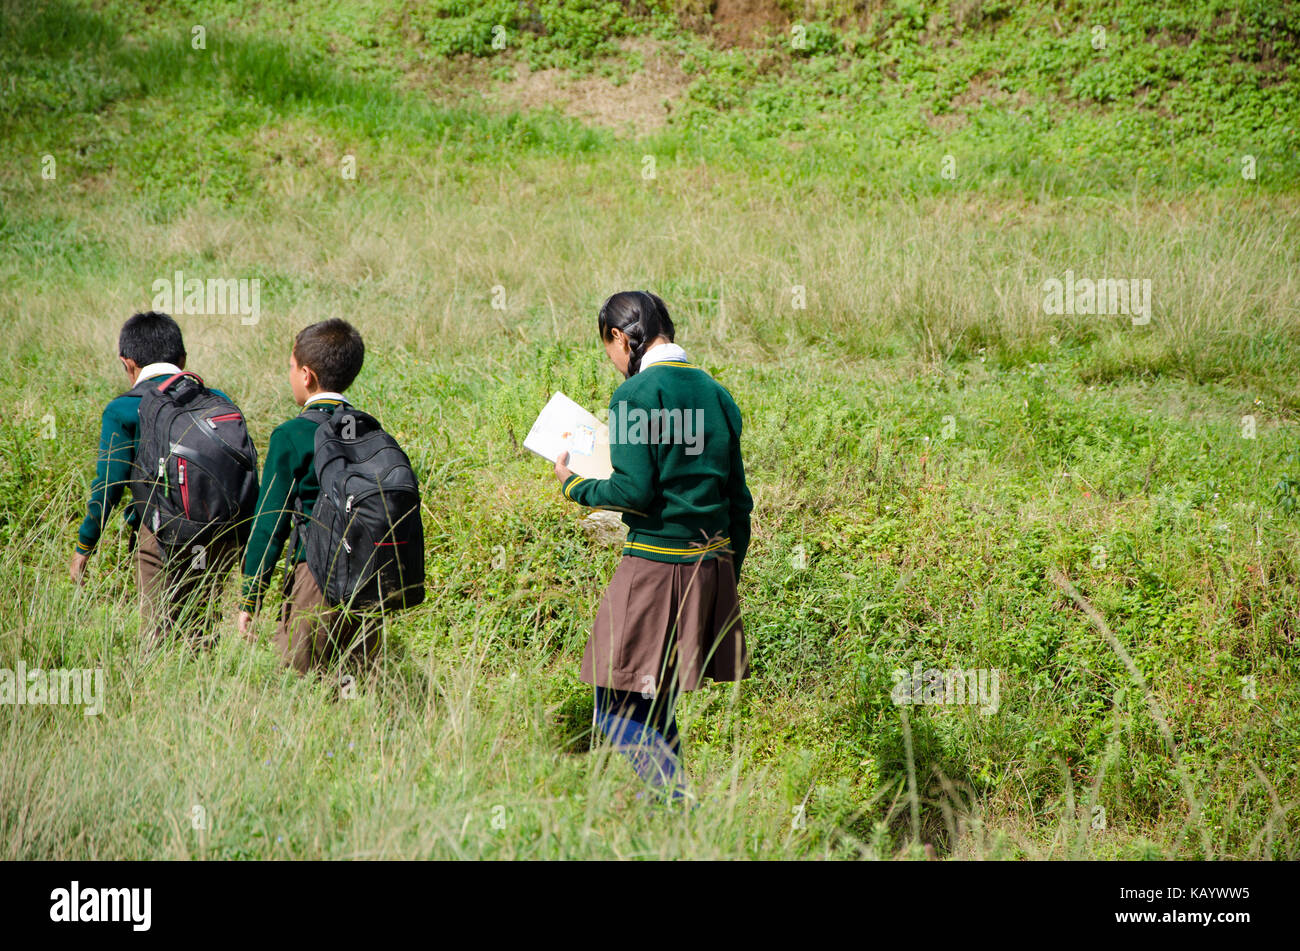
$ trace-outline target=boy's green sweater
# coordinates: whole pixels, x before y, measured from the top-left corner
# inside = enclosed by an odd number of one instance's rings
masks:
[[[621,384],[610,399],[609,420],[612,475],[603,481],[572,475],[562,485],[564,496],[586,506],[621,510],[629,532],[622,553],[662,562],[691,562],[731,550],[737,579],[749,545],[752,498],[747,488],[740,450],[741,414],[729,392],[700,367],[683,361],[665,361],[651,364]]]
[[[261,477],[257,509],[244,559],[243,610],[252,612],[258,609],[292,528],[292,519],[296,503],[304,516],[310,516],[319,492],[319,481],[314,470],[315,434],[321,419],[313,415],[300,415],[276,427],[271,435]],[[320,399],[309,402],[310,408],[323,410],[331,415],[341,407],[351,405],[332,399]],[[305,546],[301,537],[291,559],[295,565],[305,559]]]

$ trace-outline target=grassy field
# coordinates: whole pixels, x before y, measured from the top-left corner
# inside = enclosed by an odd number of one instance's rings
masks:
[[[702,5],[434,3],[156,4],[148,18],[126,2],[0,3],[0,351],[10,371],[0,378],[0,578],[0,667],[103,668],[107,709],[7,705],[0,717],[0,850],[5,858],[1295,858],[1299,852],[1300,386],[1300,199],[1296,196],[1300,17],[1294,5],[1201,2],[1176,15],[1143,3],[1073,3],[1045,11],[999,3],[773,4],[768,33],[733,47]],[[117,328],[173,274],[261,280],[261,317],[181,316],[192,367],[241,403],[258,446],[295,410],[284,373],[293,332],[311,321],[343,315],[366,336],[367,364],[349,396],[403,440],[423,481],[429,600],[394,621],[381,670],[346,701],[328,683],[282,673],[271,649],[228,634],[212,654],[142,651],[125,532],[116,516],[79,590],[66,577],[105,402],[125,388],[115,351]],[[651,807],[624,761],[590,745],[591,693],[576,677],[584,640],[619,553],[588,538],[545,464],[519,446],[537,410],[556,388],[595,409],[619,383],[595,336],[595,310],[609,292],[653,288],[672,309],[680,343],[734,393],[743,413],[755,536],[740,588],[755,676],[686,696],[681,710],[696,810]],[[671,103],[636,129],[517,102],[523,75],[614,102],[661,56],[683,64]],[[998,707],[893,704],[894,672],[916,666],[998,671]],[[1150,280],[1151,318],[1045,311],[1044,281],[1077,277]],[[789,48],[790,24],[805,25],[812,50]],[[508,24],[506,50],[490,47],[494,23]],[[1100,58],[1089,42],[1097,23],[1109,30]]]

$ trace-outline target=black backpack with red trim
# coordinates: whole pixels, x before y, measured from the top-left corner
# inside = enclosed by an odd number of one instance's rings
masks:
[[[195,553],[194,549],[230,535],[242,547],[247,541],[258,498],[257,454],[240,409],[226,397],[207,388],[197,375],[183,371],[160,382],[142,382],[131,392],[140,392],[139,437],[130,484],[140,524],[151,530],[166,554]]]

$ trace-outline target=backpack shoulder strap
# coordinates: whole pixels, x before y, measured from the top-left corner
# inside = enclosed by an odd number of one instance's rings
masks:
[[[155,385],[152,380],[139,380],[130,390],[123,392],[120,396],[137,395],[142,396],[151,390],[157,393],[164,393],[178,381],[187,376],[196,381],[200,390],[206,390],[206,386],[201,377],[191,371],[183,371],[173,375]]]
[[[312,414],[319,419],[320,422],[324,422],[332,418],[332,414],[321,407],[316,405],[308,405],[300,412],[299,416],[302,417]]]
[[[119,394],[117,398],[129,396],[142,396],[148,388],[149,381],[141,380],[129,389]]]
[[[345,402],[328,410],[318,405],[308,405],[300,412],[299,417],[305,417],[309,414],[321,425],[329,423],[344,414],[349,413],[355,414],[360,413],[351,404]]]
[[[302,512],[300,500],[295,499],[294,506],[291,515],[292,528],[286,547],[286,568],[291,575],[292,569],[292,558],[297,549],[302,531],[308,520]],[[300,411],[299,418],[306,417],[310,414],[321,424],[328,423],[334,415],[321,407],[309,404]]]
[[[156,387],[157,391],[164,392],[179,380],[185,377],[189,377],[197,381],[200,386],[204,386],[203,379],[193,372],[185,371],[180,371],[165,380]]]

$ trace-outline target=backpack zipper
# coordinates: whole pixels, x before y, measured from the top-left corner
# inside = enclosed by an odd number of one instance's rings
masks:
[[[413,491],[409,489],[395,487],[387,490],[380,488],[373,489],[357,494],[347,495],[345,503],[345,512],[350,514],[355,503],[359,500],[363,500],[375,495],[390,492],[412,491],[412,494],[416,494],[418,490]],[[348,554],[352,554],[352,548],[345,535],[341,539],[342,545]],[[403,541],[388,542],[380,541],[373,544],[377,546],[390,546],[407,543]]]
[[[237,419],[242,418],[239,413],[209,418],[202,418],[202,422],[207,422],[212,433],[212,440],[221,451],[244,467],[255,469],[255,465],[250,458],[229,444],[217,432],[217,428],[214,421],[228,418]]]
[[[178,457],[177,461],[178,475],[178,484],[180,488],[183,507],[186,517],[190,518],[189,489],[186,480],[186,460],[182,457]]]
[[[207,418],[207,421],[211,428],[216,429],[215,423],[236,420],[240,420],[242,417],[240,412],[231,412]]]

